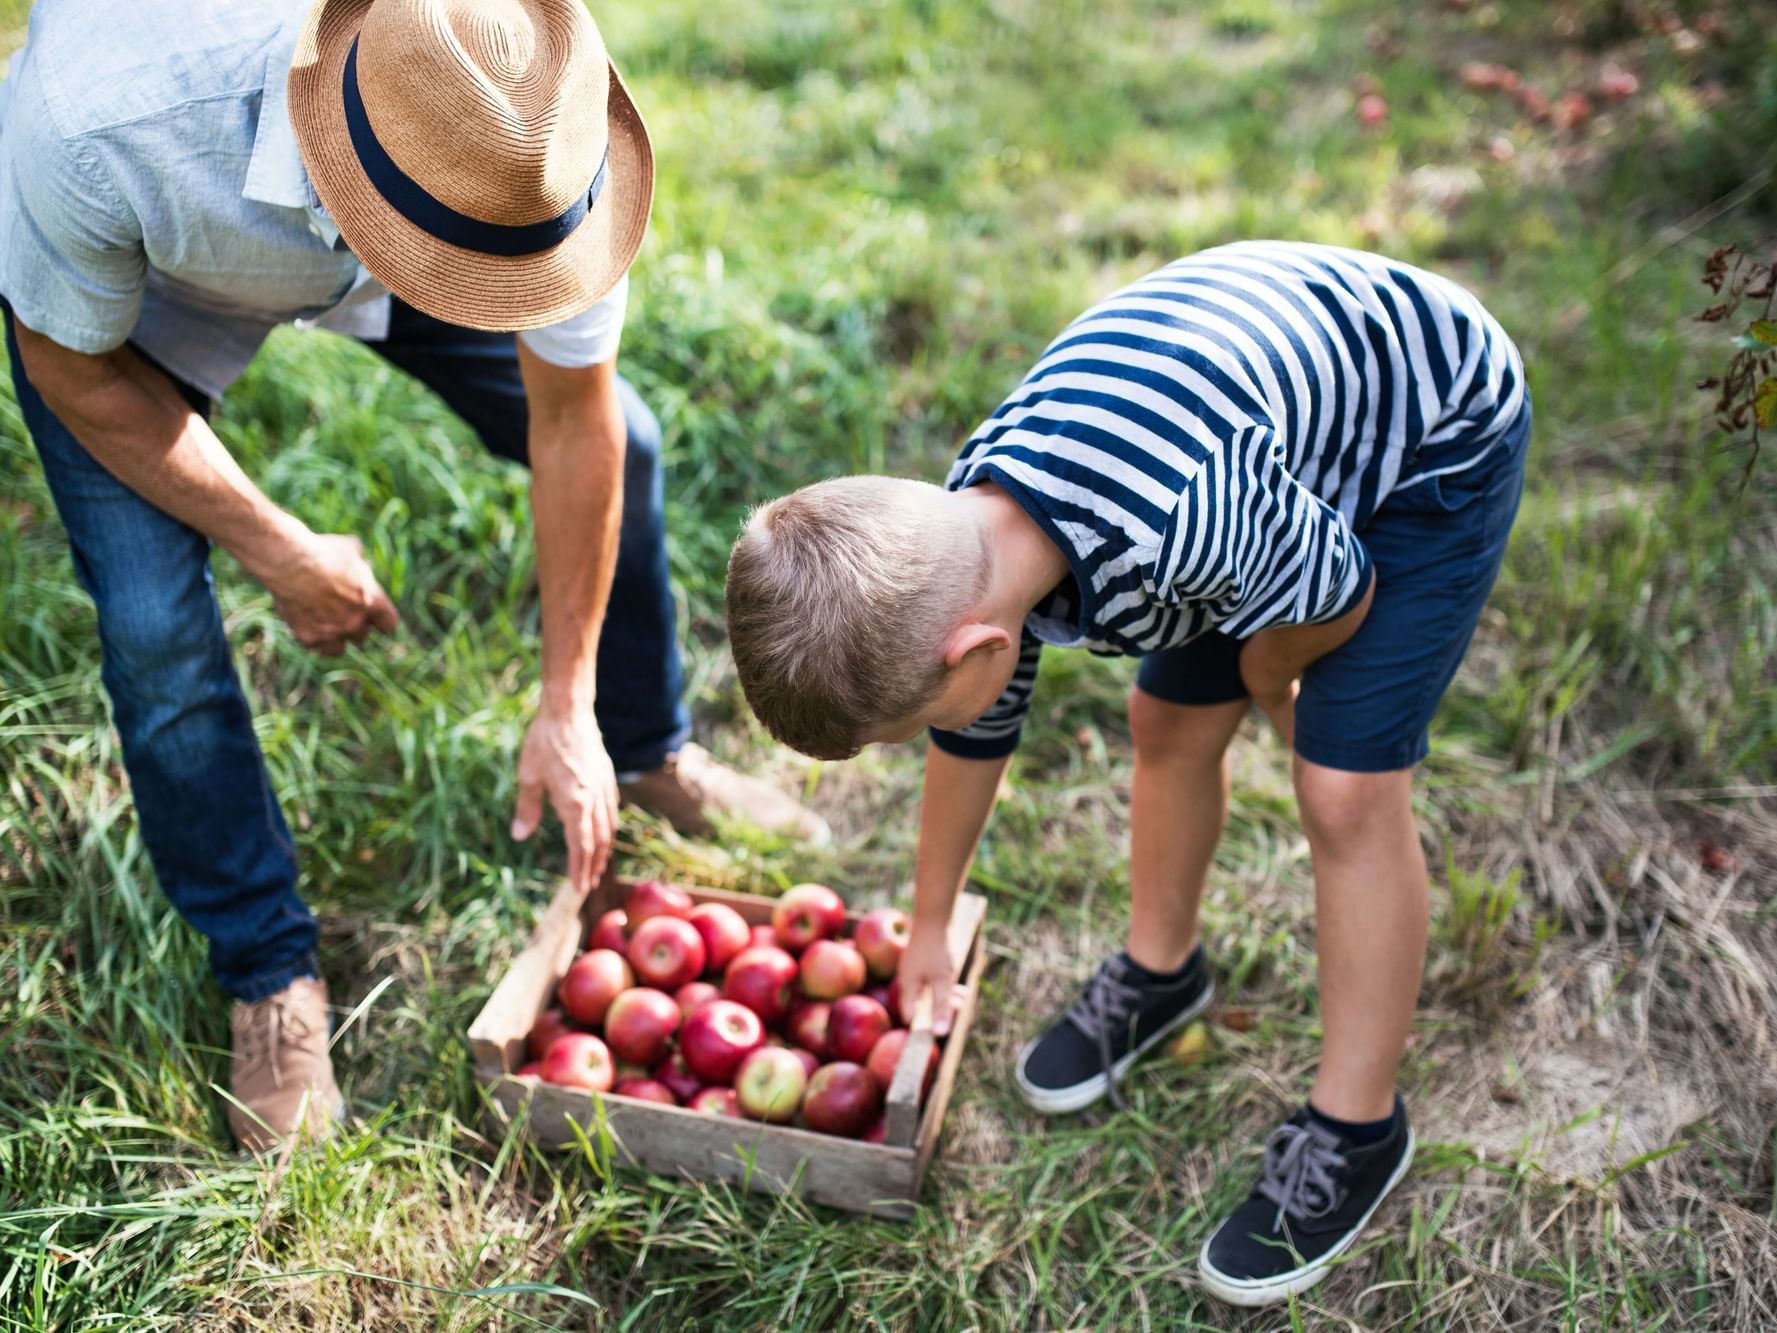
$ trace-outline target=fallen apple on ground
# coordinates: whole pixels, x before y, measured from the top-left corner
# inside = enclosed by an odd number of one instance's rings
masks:
[[[873,998],[859,994],[845,995],[832,1003],[827,1026],[827,1059],[862,1064],[867,1061],[875,1044],[894,1026],[888,1010]]]
[[[803,991],[812,999],[833,1000],[862,990],[867,976],[866,964],[862,955],[850,941],[820,939],[810,944],[801,956],[799,975]]]
[[[872,978],[885,980],[895,975],[910,934],[910,920],[904,911],[891,907],[872,910],[860,919],[854,932],[855,945],[864,957]]]
[[[845,921],[844,905],[838,894],[826,886],[817,884],[801,884],[791,888],[779,899],[773,910],[772,925],[781,946],[793,952],[800,951],[816,941],[837,936],[843,928]]]
[[[765,1028],[757,1013],[733,1000],[716,999],[697,1010],[685,1023],[680,1035],[680,1051],[691,1071],[708,1084],[728,1084],[732,1082],[745,1059],[765,1043]]]
[[[745,919],[731,907],[720,903],[702,903],[693,908],[688,918],[703,940],[706,950],[706,968],[713,972],[721,972],[731,960],[751,943],[751,933]]]
[[[808,1082],[802,1106],[802,1113],[810,1128],[820,1132],[856,1138],[883,1112],[883,1089],[877,1077],[863,1066],[850,1062],[835,1062],[821,1067]]]
[[[521,1066],[516,1072],[516,1076],[522,1078],[541,1078],[542,1062],[537,1059]]]
[[[588,951],[575,959],[559,984],[557,994],[562,1008],[577,1022],[592,1026],[602,1023],[613,1000],[635,984],[635,977],[624,957],[610,950],[601,948]]]
[[[794,1118],[810,1080],[802,1062],[794,1052],[782,1047],[764,1046],[752,1052],[741,1066],[735,1082],[735,1089],[742,1111],[750,1118],[773,1123],[786,1123]]]
[[[631,939],[628,951],[628,962],[642,983],[670,992],[696,979],[705,969],[706,951],[702,936],[689,921],[673,916],[654,916],[637,927]]]
[[[604,1027],[605,1037],[618,1058],[651,1067],[665,1056],[681,1020],[679,1009],[670,996],[657,989],[639,987],[622,992],[611,1004]]]
[[[567,1034],[556,1041],[543,1061],[540,1075],[543,1080],[554,1084],[601,1092],[610,1091],[614,1078],[614,1068],[610,1050],[604,1041],[592,1034],[575,1032]]]

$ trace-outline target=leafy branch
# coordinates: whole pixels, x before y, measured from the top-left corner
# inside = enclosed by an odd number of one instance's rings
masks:
[[[1722,375],[1700,380],[1697,388],[1718,394],[1714,408],[1718,428],[1733,437],[1749,432],[1744,442],[1751,449],[1739,487],[1744,493],[1762,446],[1762,431],[1777,426],[1777,321],[1772,318],[1777,286],[1777,238],[1766,238],[1756,248],[1771,259],[1761,260],[1733,245],[1720,247],[1706,259],[1701,280],[1719,299],[1696,316],[1701,322],[1718,323],[1734,321],[1744,302],[1762,302],[1760,313],[1732,340],[1735,351]]]

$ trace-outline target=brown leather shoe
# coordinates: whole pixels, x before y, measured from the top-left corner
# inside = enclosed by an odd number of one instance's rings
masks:
[[[235,1002],[231,1013],[232,1059],[230,1089],[235,1101],[228,1106],[229,1125],[242,1146],[258,1154],[277,1148],[296,1133],[318,1141],[327,1138],[345,1110],[330,1063],[326,984],[318,980],[303,977],[276,994],[254,1002]]]
[[[748,776],[719,763],[697,744],[687,744],[658,767],[619,787],[624,799],[667,820],[681,833],[702,838],[711,832],[710,816],[743,820],[766,832],[785,835],[818,846],[831,842],[831,831],[826,821],[791,797],[759,779]]]

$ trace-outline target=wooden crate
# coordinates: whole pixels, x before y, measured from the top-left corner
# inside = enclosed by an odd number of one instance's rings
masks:
[[[890,1218],[910,1218],[937,1142],[978,1000],[984,955],[980,936],[986,901],[976,894],[960,894],[948,931],[953,957],[960,960],[963,997],[928,1098],[919,1104],[919,1083],[933,1041],[928,1014],[917,1015],[886,1098],[886,1143],[875,1145],[790,1127],[704,1114],[641,1100],[518,1079],[511,1075],[527,1060],[526,1039],[600,912],[622,905],[633,883],[608,877],[579,907],[566,887],[549,904],[531,938],[471,1025],[469,1034],[478,1078],[503,1119],[524,1123],[535,1138],[555,1146],[579,1143],[583,1135],[597,1143],[601,1126],[609,1131],[618,1162],[685,1179],[738,1181],[750,1189],[778,1193],[793,1191],[814,1202]],[[757,896],[684,886],[695,900],[729,904],[751,924],[769,923],[774,901]]]

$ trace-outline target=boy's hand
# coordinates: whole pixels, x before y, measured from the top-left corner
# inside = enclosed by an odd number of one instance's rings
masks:
[[[1253,701],[1277,729],[1287,746],[1293,746],[1294,730],[1294,706],[1300,683],[1292,679],[1283,689],[1271,691],[1263,695],[1253,693]]]
[[[901,1021],[910,1024],[921,992],[929,987],[932,993],[933,1033],[940,1037],[948,1034],[960,997],[956,991],[957,968],[948,945],[947,930],[944,924],[922,923],[916,918],[912,926],[910,938],[902,956],[898,972]]]

